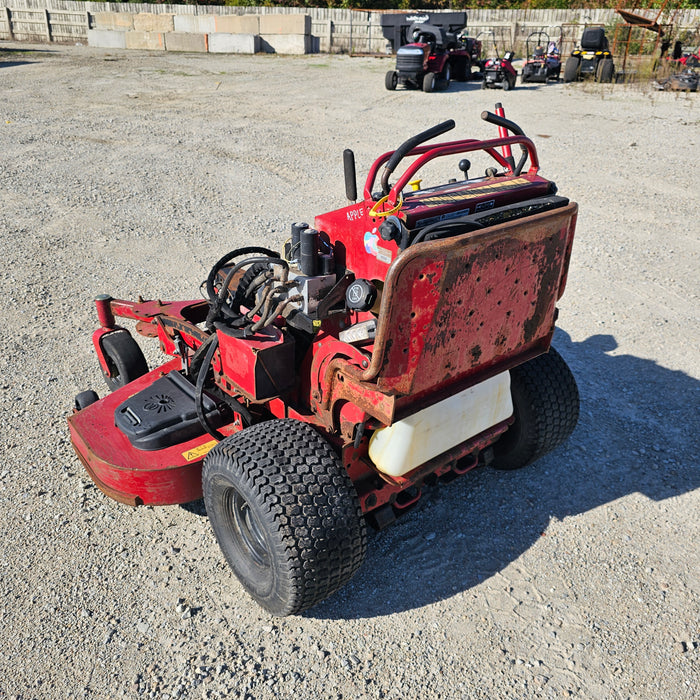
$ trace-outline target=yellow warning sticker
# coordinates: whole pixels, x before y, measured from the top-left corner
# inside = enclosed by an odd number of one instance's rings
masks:
[[[212,448],[218,444],[218,440],[212,440],[197,447],[182,453],[183,457],[189,462],[199,459],[203,458]]]

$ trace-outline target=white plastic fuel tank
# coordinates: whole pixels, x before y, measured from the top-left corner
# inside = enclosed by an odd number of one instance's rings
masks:
[[[391,476],[402,476],[440,454],[510,417],[513,412],[509,372],[504,372],[414,414],[387,427],[375,431],[369,442],[369,456],[380,471]]]

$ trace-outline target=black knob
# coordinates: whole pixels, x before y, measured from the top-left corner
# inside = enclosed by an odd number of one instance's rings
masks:
[[[372,308],[377,298],[377,290],[374,284],[368,280],[364,279],[358,279],[349,286],[346,291],[346,303],[349,309],[360,311],[367,311]]]
[[[460,170],[464,173],[465,179],[468,179],[468,172],[471,166],[471,163],[467,158],[460,160],[458,166]]]
[[[401,232],[401,228],[399,220],[394,217],[390,217],[379,226],[379,232],[383,241],[399,240]]]

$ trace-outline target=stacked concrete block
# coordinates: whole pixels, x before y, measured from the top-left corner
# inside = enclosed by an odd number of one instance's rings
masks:
[[[118,31],[103,29],[88,29],[87,36],[88,46],[100,48],[115,49],[126,49],[126,31]]]
[[[208,35],[205,33],[179,32],[177,31],[164,34],[166,51],[183,52],[208,52]]]
[[[260,29],[259,33],[262,35],[309,35],[311,32],[311,16],[303,14],[267,14],[259,16],[260,24]]]
[[[102,12],[93,14],[93,29],[88,31],[88,45],[97,47],[114,48],[243,54],[253,54],[261,51],[284,54],[304,54],[312,51],[311,16],[302,14],[282,15],[183,15],[148,13],[117,13]]]
[[[174,26],[174,15],[167,14],[143,13],[139,13],[134,16],[134,30],[138,32],[151,33],[163,33],[175,31]]]
[[[215,25],[214,32],[218,33],[239,34],[247,34],[260,35],[260,16],[256,15],[247,14],[245,15],[237,15],[215,16]]]
[[[126,45],[126,49],[165,51],[165,41],[163,33],[150,31],[130,31],[125,33]]]
[[[283,54],[305,54],[311,51],[311,15],[297,14],[280,15],[270,14],[260,16],[260,30],[261,46],[264,51]]]
[[[209,34],[216,31],[216,16],[212,15],[174,15],[174,31],[178,33],[186,33]]]
[[[92,15],[95,28],[100,30],[127,31],[134,29],[134,13],[129,13],[99,12]]]
[[[219,32],[208,35],[208,48],[210,53],[252,54],[258,53],[261,49],[260,40],[260,36],[253,34],[237,34]]]

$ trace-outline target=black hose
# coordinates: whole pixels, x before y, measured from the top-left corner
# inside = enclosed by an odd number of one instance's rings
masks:
[[[218,347],[218,336],[215,334],[205,342],[209,344],[206,354],[197,375],[197,379],[195,387],[195,407],[198,419],[205,431],[218,441],[224,440],[224,436],[217,430],[210,425],[204,411],[203,404],[203,396],[204,384],[215,352]]]
[[[264,255],[275,258],[279,257],[278,253],[262,247],[254,246],[239,248],[232,251],[223,256],[219,261],[217,261],[210,271],[206,281],[206,291],[210,302],[217,295],[216,291],[214,287],[214,281],[221,268],[233,259],[241,255],[249,255],[253,254]]]
[[[288,263],[283,259],[276,257],[258,257],[254,258],[247,258],[233,266],[229,271],[225,280],[219,292],[210,301],[210,309],[206,319],[206,326],[209,331],[213,331],[215,322],[221,319],[222,315],[231,318],[238,318],[240,315],[240,308],[229,308],[225,303],[228,288],[236,272],[246,265],[252,265],[262,263],[270,263],[279,264],[288,269]],[[237,300],[239,307],[241,299]]]

